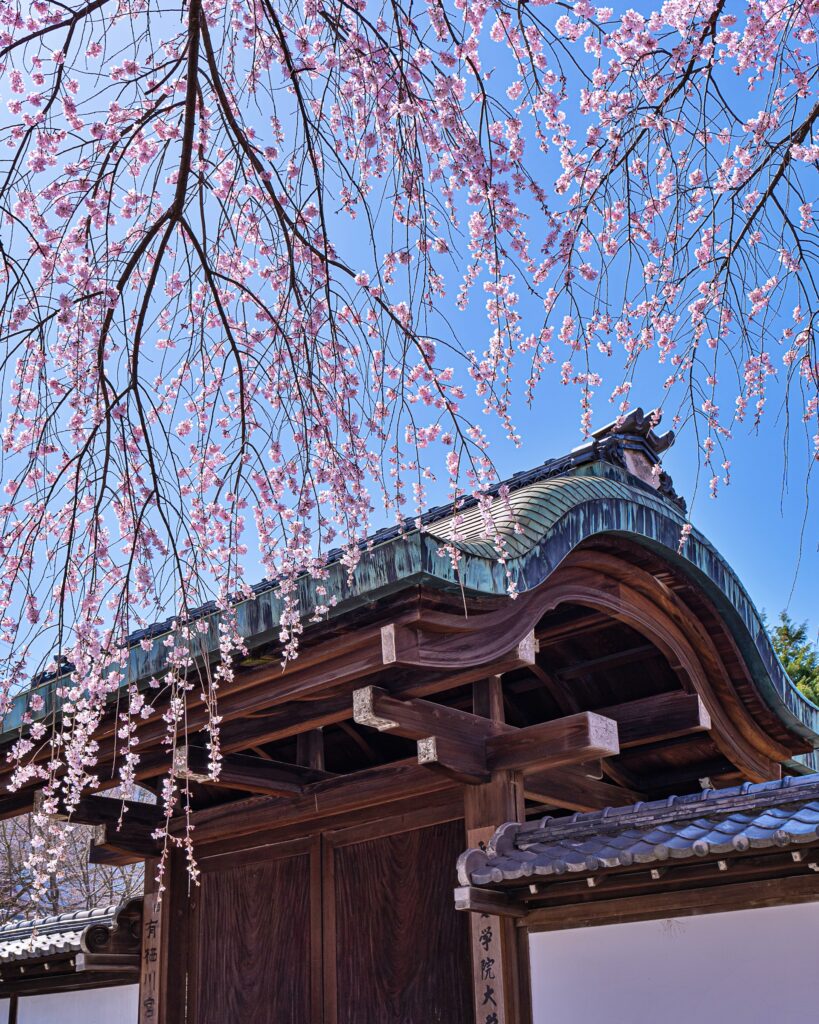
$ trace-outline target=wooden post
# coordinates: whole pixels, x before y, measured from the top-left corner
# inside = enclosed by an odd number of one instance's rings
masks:
[[[524,962],[521,947],[521,930],[516,927],[514,920],[485,913],[471,913],[470,918],[470,946],[472,960],[475,1024],[523,1024],[531,1018],[528,995],[528,964]],[[522,821],[524,816],[523,778],[519,771],[495,771],[487,784],[467,786],[464,791],[466,836],[468,847],[485,847],[499,825],[511,820]],[[473,686],[473,712],[503,722],[503,699],[501,677],[495,676]]]
[[[155,1024],[159,1021],[160,999],[160,982],[162,962],[161,954],[163,933],[162,922],[162,907],[158,901],[158,894],[154,891],[146,891],[143,898],[141,961],[139,989],[139,1024]],[[146,890],[148,881],[148,867],[146,863]]]
[[[154,858],[145,861],[145,894],[143,900],[142,937],[138,1024],[179,1024],[187,1018],[187,941],[190,906],[187,890],[187,874],[185,858],[182,851],[172,848],[168,854],[165,870],[164,883],[165,887],[160,901],[156,879],[158,861]]]

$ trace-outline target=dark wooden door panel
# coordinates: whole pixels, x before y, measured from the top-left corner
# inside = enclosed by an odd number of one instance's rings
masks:
[[[332,867],[332,883],[335,896],[335,958],[334,997],[336,1020],[331,1024],[468,1024],[472,1015],[467,919],[453,909],[454,863],[464,843],[462,822],[450,822],[335,848]]]
[[[198,935],[193,998],[194,1024],[312,1024],[310,980],[311,958],[310,933],[310,857],[306,854],[203,873],[198,901],[197,925]]]

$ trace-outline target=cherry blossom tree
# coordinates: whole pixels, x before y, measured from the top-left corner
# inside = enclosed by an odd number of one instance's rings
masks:
[[[334,596],[322,589],[328,548],[341,545],[349,571],[373,522],[418,514],[435,478],[457,495],[485,496],[495,477],[486,434],[475,422],[482,407],[514,442],[516,409],[558,383],[578,389],[582,429],[589,431],[595,393],[626,413],[632,384],[660,362],[671,416],[696,424],[713,489],[729,471],[730,436],[739,423],[758,421],[772,397],[792,408],[819,451],[815,196],[819,114],[818,0],[672,0],[640,10],[541,0],[209,0],[1,0],[0,15],[2,281],[3,401],[0,616],[3,703],[38,672],[71,665],[58,690],[64,711],[56,724],[37,718],[15,748],[16,786],[40,775],[47,793],[69,802],[96,785],[93,735],[110,695],[124,680],[125,637],[150,621],[174,615],[168,674],[147,691],[130,686],[121,726],[121,782],[130,787],[138,760],[133,725],[161,698],[172,740],[188,702],[205,698],[211,711],[212,761],[218,767],[218,694],[243,646],[231,611],[260,573],[277,580],[283,600],[282,654],[295,657],[302,623],[294,581],[312,572],[327,610]],[[201,636],[190,610],[210,599],[221,609],[220,663],[205,675],[194,669]],[[474,307],[483,307],[483,333],[464,343],[463,325]]]
[[[37,872],[29,871],[28,866],[38,830],[32,814],[0,821],[0,925],[13,920],[35,918],[45,910],[50,915],[114,905],[141,894],[143,886],[143,865],[103,866],[89,864],[88,851],[93,828],[81,825],[73,825],[62,830],[60,834],[62,853],[59,863],[49,875],[46,885],[38,884]]]

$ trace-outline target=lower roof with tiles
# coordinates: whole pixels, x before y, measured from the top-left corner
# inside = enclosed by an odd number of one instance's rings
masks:
[[[797,853],[800,847],[819,842],[819,773],[700,793],[562,817],[546,817],[535,822],[503,824],[485,849],[471,849],[462,854],[457,865],[460,884],[480,887],[523,882],[527,879],[567,877],[672,861],[719,856],[727,859],[753,851],[789,850]]]
[[[91,926],[111,927],[118,907],[114,905],[87,910],[81,910],[28,921],[12,921],[0,927],[0,965],[27,960],[39,959],[81,952],[83,933]]]

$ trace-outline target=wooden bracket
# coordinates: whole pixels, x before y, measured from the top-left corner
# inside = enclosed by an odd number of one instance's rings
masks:
[[[553,768],[616,755],[619,751],[617,723],[613,720],[588,711],[516,730],[502,722],[417,698],[399,700],[379,687],[369,686],[353,692],[354,719],[358,724],[417,740],[419,764],[444,772],[456,780],[470,784],[483,784],[494,771],[531,768]]]
[[[526,915],[527,911],[523,905],[503,893],[471,886],[461,886],[454,889],[455,909],[480,914],[486,914],[502,917],[522,917]]]

